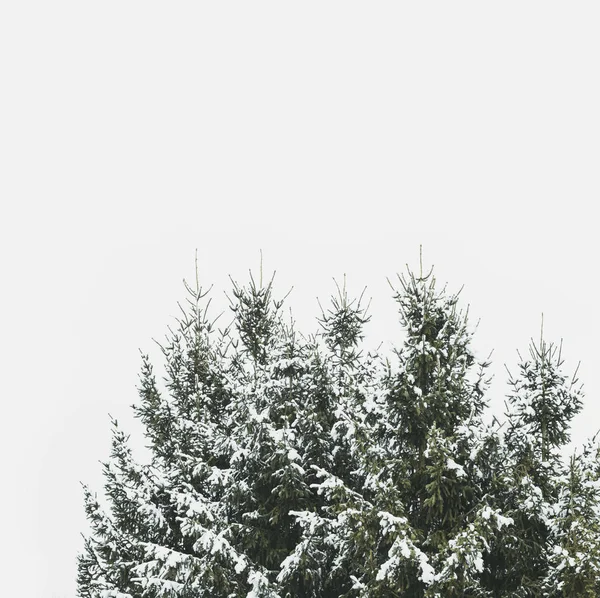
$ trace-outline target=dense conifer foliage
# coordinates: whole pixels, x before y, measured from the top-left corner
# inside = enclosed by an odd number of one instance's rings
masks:
[[[105,488],[101,498],[85,487],[85,508],[91,528],[78,563],[78,593],[81,598],[118,598],[465,597],[549,596],[564,598],[600,595],[600,448],[593,439],[567,460],[563,457],[571,420],[582,408],[582,388],[564,373],[561,348],[540,339],[511,374],[504,423],[487,424],[488,362],[477,359],[466,313],[460,309],[458,296],[439,288],[433,275],[406,272],[392,292],[405,333],[388,356],[365,351],[361,345],[369,315],[362,299],[349,299],[344,284],[320,313],[317,330],[304,336],[284,314],[284,301],[275,299],[273,282],[234,283],[231,295],[232,323],[221,330],[208,316],[208,293],[186,285],[190,297],[178,324],[161,347],[164,360],[164,381],[159,382],[148,357],[143,355],[136,415],[143,424],[152,459],[144,464],[135,461],[126,435],[113,420],[112,453],[104,466]]]

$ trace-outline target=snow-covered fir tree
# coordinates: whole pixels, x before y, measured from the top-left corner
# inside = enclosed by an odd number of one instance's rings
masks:
[[[149,358],[143,354],[136,414],[143,425],[152,458],[146,463],[136,463],[127,436],[114,420],[111,455],[104,465],[105,489],[100,497],[84,486],[85,509],[91,529],[78,565],[78,594],[83,598],[275,598],[404,597],[408,598],[542,596],[561,598],[600,595],[600,446],[592,440],[568,460],[563,457],[572,419],[582,408],[581,387],[564,373],[560,347],[543,341],[530,347],[530,358],[519,363],[517,376],[511,377],[505,423],[485,424],[488,361],[477,359],[467,313],[459,307],[459,296],[439,287],[433,274],[406,272],[393,291],[404,333],[389,355],[365,351],[361,344],[370,316],[363,300],[348,297],[345,282],[322,310],[317,331],[303,336],[274,295],[273,280],[233,284],[231,296],[232,322],[220,330],[208,315],[210,300],[196,280],[176,326],[161,346],[164,363],[163,383],[159,383]]]

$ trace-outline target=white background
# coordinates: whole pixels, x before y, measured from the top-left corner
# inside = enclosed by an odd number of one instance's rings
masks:
[[[581,359],[580,377],[587,390],[586,405],[574,428],[577,441],[599,428],[597,283],[600,110],[600,13],[597,2],[221,2],[7,1],[0,6],[0,250],[1,270],[0,595],[24,598],[72,598],[75,594],[75,560],[85,528],[80,480],[101,491],[100,461],[109,455],[109,412],[140,439],[128,405],[135,401],[140,349],[154,353],[152,338],[161,339],[184,296],[182,277],[193,278],[196,247],[202,281],[214,287],[215,314],[226,306],[227,275],[244,282],[249,268],[257,271],[262,248],[266,273],[277,269],[276,288],[281,296],[294,284],[289,300],[302,330],[315,329],[316,295],[325,300],[345,272],[351,292],[366,286],[373,300],[368,342],[392,341],[400,335],[386,277],[418,264],[420,243],[426,265],[435,264],[438,279],[461,293],[474,321],[481,320],[474,345],[481,358],[494,349],[496,380],[489,398],[499,410],[506,390],[503,363],[511,365],[539,330],[543,311],[547,339],[565,339],[566,370],[572,372]]]

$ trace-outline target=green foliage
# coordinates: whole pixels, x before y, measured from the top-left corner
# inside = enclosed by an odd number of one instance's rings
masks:
[[[439,289],[432,274],[417,276],[409,271],[393,291],[405,335],[388,356],[363,351],[361,344],[370,317],[362,301],[348,298],[345,282],[321,313],[318,333],[306,337],[282,317],[283,302],[273,299],[273,281],[234,285],[231,300],[232,322],[220,330],[208,316],[208,292],[186,285],[189,296],[175,327],[161,346],[165,376],[160,384],[147,355],[143,355],[136,415],[142,422],[152,457],[144,466],[135,462],[127,437],[114,421],[112,452],[104,467],[105,489],[102,501],[84,487],[85,510],[91,529],[78,563],[78,594],[84,598],[293,598],[413,598],[543,596],[562,598],[600,595],[600,452],[594,441],[565,463],[562,457],[572,419],[582,408],[581,389],[563,374],[561,350],[543,341],[530,347],[530,358],[519,363],[517,377],[511,377],[505,425],[485,423],[488,361],[477,359],[466,312],[459,310],[459,296]]]

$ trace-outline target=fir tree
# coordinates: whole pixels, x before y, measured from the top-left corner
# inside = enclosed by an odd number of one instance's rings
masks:
[[[582,408],[582,393],[574,376],[569,382],[563,371],[562,347],[546,342],[542,337],[538,344],[531,341],[528,360],[520,357],[518,376],[510,376],[511,393],[508,398],[507,429],[505,435],[505,461],[503,499],[515,521],[513,532],[505,549],[504,560],[507,570],[504,581],[506,591],[511,590],[518,596],[536,596],[541,594],[549,569],[548,550],[551,529],[555,524],[555,516],[562,478],[567,474],[561,451],[570,439],[571,420]]]
[[[558,499],[554,507],[553,517],[549,524],[549,538],[546,546],[548,567],[542,586],[546,595],[559,598],[591,597],[600,595],[600,447],[594,439],[586,444],[581,452],[572,456],[566,473],[560,481]]]

